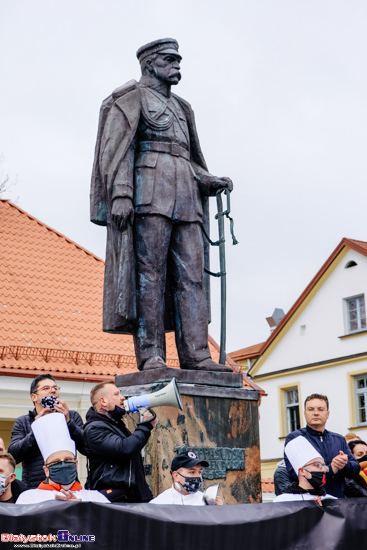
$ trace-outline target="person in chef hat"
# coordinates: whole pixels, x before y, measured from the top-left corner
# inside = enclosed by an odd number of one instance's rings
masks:
[[[32,430],[44,460],[44,468],[46,479],[35,489],[24,491],[17,500],[17,504],[36,503],[54,499],[68,501],[89,501],[109,503],[108,499],[98,491],[83,489],[77,478],[77,463],[75,442],[71,439],[64,415],[60,414],[50,414],[41,417],[32,423]]]
[[[294,470],[298,475],[298,482],[292,483],[284,493],[276,497],[273,502],[304,500],[317,500],[321,506],[321,499],[330,498],[336,498],[326,493],[324,486],[326,482],[326,474],[329,469],[323,458],[304,436],[298,436],[290,441],[285,447],[285,453]]]

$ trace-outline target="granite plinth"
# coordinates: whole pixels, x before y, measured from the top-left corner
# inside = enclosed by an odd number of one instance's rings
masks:
[[[185,395],[207,397],[219,397],[237,399],[242,400],[259,401],[260,395],[259,391],[250,389],[214,386],[193,384],[189,384],[178,382],[177,384],[180,394]],[[116,383],[116,385],[120,390],[121,394],[125,397],[137,396],[159,391],[168,384],[169,381],[159,382],[129,386]]]
[[[243,375],[240,373],[225,373],[212,371],[196,370],[186,370],[164,367],[155,369],[116,376],[115,381],[117,387],[136,386],[143,386],[147,384],[151,384],[161,382],[168,382],[174,377],[178,383],[214,386],[232,388],[243,388]]]

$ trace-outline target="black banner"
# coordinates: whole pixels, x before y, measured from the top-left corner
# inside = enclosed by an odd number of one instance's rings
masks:
[[[142,504],[119,505],[115,504],[79,503],[51,501],[33,505],[0,504],[0,524],[1,546],[4,550],[16,548],[79,548],[91,550],[235,550],[305,550],[357,549],[365,547],[367,538],[367,498],[324,501],[321,508],[315,501],[199,507]]]

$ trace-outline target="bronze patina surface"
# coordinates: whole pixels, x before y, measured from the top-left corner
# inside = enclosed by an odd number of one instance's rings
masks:
[[[171,92],[171,87],[178,84],[181,78],[180,65],[182,57],[176,39],[166,38],[143,45],[137,53],[143,75],[138,83],[133,80],[116,89],[103,103],[101,107],[91,187],[91,219],[93,223],[107,226],[107,242],[104,285],[103,330],[107,332],[133,334],[138,370],[155,370],[166,366],[165,331],[174,331],[181,369],[224,372],[232,373],[231,367],[214,362],[211,358],[208,343],[208,324],[210,316],[208,274],[203,270],[209,268],[208,242],[204,239],[204,231],[209,236],[209,221],[208,198],[222,191],[231,191],[233,186],[230,178],[213,176],[208,170],[201,150],[193,112],[188,102]]]

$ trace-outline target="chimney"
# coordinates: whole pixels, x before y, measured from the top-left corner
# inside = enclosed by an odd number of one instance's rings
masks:
[[[279,308],[275,308],[271,317],[265,318],[268,323],[270,327],[270,331],[273,332],[273,331],[283,318],[285,314],[283,310]]]

